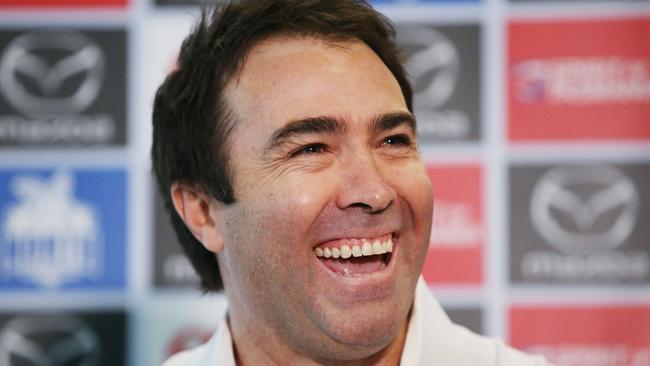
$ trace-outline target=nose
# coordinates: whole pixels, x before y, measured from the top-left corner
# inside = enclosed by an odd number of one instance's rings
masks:
[[[389,207],[395,198],[396,193],[391,186],[385,179],[385,172],[383,172],[374,160],[372,156],[362,154],[341,163],[341,171],[342,183],[337,196],[337,206],[341,209],[347,209],[357,207],[368,213],[377,213],[382,211]]]

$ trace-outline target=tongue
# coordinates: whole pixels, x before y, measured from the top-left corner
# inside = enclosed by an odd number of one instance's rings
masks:
[[[346,276],[352,276],[374,272],[378,271],[384,268],[384,264],[383,255],[371,255],[373,256],[353,257],[346,259],[319,258],[327,268],[336,273]]]

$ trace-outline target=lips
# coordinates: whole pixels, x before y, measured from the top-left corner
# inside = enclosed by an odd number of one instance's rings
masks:
[[[314,254],[325,267],[336,274],[347,277],[355,277],[384,270],[390,259],[394,244],[392,234],[387,234],[382,236],[373,238],[353,239],[341,239],[333,241],[320,245],[314,249]]]

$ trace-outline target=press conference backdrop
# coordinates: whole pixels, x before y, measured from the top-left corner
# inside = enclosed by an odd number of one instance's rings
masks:
[[[415,105],[422,152],[436,195],[435,215],[424,277],[453,319],[481,333],[501,337],[518,348],[541,353],[559,366],[650,366],[650,3],[646,1],[480,0],[394,0],[374,3],[397,24],[397,40],[410,59],[408,67],[416,91]],[[174,65],[179,46],[197,12],[197,0],[0,0],[0,365],[159,365],[169,354],[198,345],[210,336],[226,306],[223,295],[202,296],[196,289],[197,278],[180,251],[156,193],[150,171],[152,93]]]

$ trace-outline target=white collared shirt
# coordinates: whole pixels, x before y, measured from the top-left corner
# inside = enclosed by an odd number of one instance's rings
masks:
[[[509,347],[499,340],[478,335],[461,326],[453,324],[431,293],[423,279],[420,277],[416,290],[413,310],[411,314],[405,343],[399,366],[546,366],[550,365],[540,356],[531,356]],[[218,329],[208,342],[194,349],[176,354],[166,361],[162,366],[236,366],[233,350],[232,339],[225,316]]]

